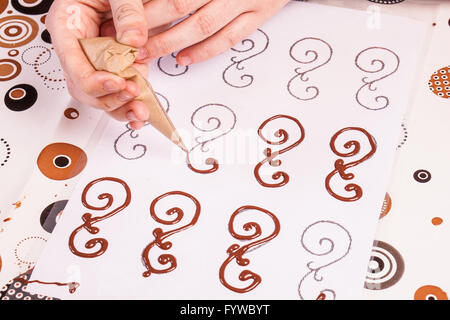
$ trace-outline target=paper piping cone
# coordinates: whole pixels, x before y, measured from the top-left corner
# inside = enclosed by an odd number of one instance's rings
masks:
[[[87,57],[95,69],[99,71],[105,71],[113,73],[125,79],[133,81],[139,86],[141,93],[135,100],[142,101],[147,107],[150,113],[148,120],[150,124],[173,142],[184,150],[187,150],[182,140],[172,122],[162,107],[149,82],[132,66],[137,56],[138,50],[132,47],[118,43],[114,38],[108,37],[95,37],[97,38],[80,39],[79,41]]]

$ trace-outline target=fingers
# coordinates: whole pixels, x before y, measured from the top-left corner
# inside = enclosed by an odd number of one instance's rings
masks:
[[[191,63],[196,63],[204,61],[213,57],[233,47],[247,36],[255,31],[261,22],[256,13],[251,12],[240,15],[229,24],[212,36],[202,41],[179,52],[177,56],[177,64],[184,65],[185,61],[189,61]]]
[[[92,66],[86,57],[77,39],[80,38],[90,36],[79,29],[72,28],[66,23],[69,17],[69,13],[61,5],[62,2],[57,2],[55,7],[52,8],[46,20],[46,25],[52,37],[52,43],[67,77],[79,86],[82,91],[89,95],[96,97],[118,92],[125,87],[125,80],[117,76],[110,73],[96,71]]]
[[[118,93],[105,96],[98,99],[101,104],[101,108],[107,111],[112,111],[123,106],[125,104],[131,101],[137,97],[141,93],[137,84],[131,81],[127,81],[127,85],[126,88]]]
[[[141,47],[146,43],[148,36],[147,20],[144,12],[144,8],[142,0],[110,0],[110,4],[114,22],[115,28],[117,32],[117,40],[123,44],[135,47]]]
[[[187,47],[199,42],[213,35],[241,13],[246,2],[245,1],[223,0],[215,0],[202,7],[193,15],[166,31],[149,38],[146,47],[148,53],[151,58],[158,58]],[[183,61],[183,65],[191,63],[189,61]]]
[[[123,106],[108,113],[115,119],[119,121],[127,121],[131,123],[136,122],[137,126],[141,122],[145,122],[149,117],[149,110],[143,102],[137,101],[131,101]]]
[[[179,19],[184,17],[212,1],[213,0],[152,0],[144,5],[146,18],[147,18],[149,30],[150,29],[171,23]],[[162,11],[165,14],[161,14]]]

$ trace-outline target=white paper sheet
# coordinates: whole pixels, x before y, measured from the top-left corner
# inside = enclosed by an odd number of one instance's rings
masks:
[[[210,156],[217,159],[220,165],[215,173],[201,174],[191,171],[186,164],[186,155],[149,126],[138,132],[132,132],[122,124],[111,121],[72,198],[66,208],[33,274],[33,279],[64,282],[77,281],[81,286],[71,295],[65,287],[35,284],[29,286],[32,291],[68,299],[105,298],[188,299],[315,299],[323,292],[327,299],[359,298],[362,291],[373,237],[389,179],[402,120],[411,93],[410,89],[424,35],[422,24],[411,20],[382,15],[378,29],[371,16],[364,12],[298,3],[291,3],[239,46],[207,62],[185,68],[177,66],[170,55],[152,65],[150,80],[173,120],[191,151],[191,161],[196,168],[207,169],[203,161]],[[153,232],[158,227],[164,232],[189,224],[193,217],[196,203],[183,196],[169,196],[157,202],[156,211],[160,219],[173,220],[176,215],[164,216],[164,211],[177,206],[185,212],[184,220],[172,225],[165,225],[152,218],[149,208],[153,200],[169,191],[182,191],[194,196],[200,203],[201,208],[197,223],[189,228],[166,238],[172,245],[170,249],[150,249],[150,261],[154,268],[167,268],[156,261],[161,254],[174,256],[178,265],[170,272],[142,277],[146,269],[140,259],[144,248],[156,239]],[[131,203],[114,216],[92,225],[100,230],[94,236],[83,229],[75,237],[74,246],[79,251],[92,252],[99,248],[86,249],[83,244],[94,238],[108,239],[108,249],[96,258],[79,257],[71,252],[68,244],[71,233],[83,224],[82,215],[89,212],[94,217],[102,216],[124,203],[126,191],[122,184],[109,181],[98,182],[88,191],[86,201],[93,206],[104,206],[108,199],[98,200],[97,195],[108,193],[115,197],[109,210],[89,210],[82,203],[82,191],[92,180],[113,176],[125,181],[130,188]],[[245,205],[257,206],[271,212],[280,223],[280,232],[268,242],[244,252],[243,257],[249,259],[248,266],[239,266],[233,258],[225,269],[225,285],[218,279],[221,267],[228,257],[227,249],[234,243],[241,247],[272,234],[277,223],[268,213],[252,210],[238,214],[234,226],[235,233],[251,235],[255,229],[244,231],[241,226],[247,222],[257,222],[263,234],[251,241],[240,241],[233,237],[227,226],[234,211]],[[330,188],[341,197],[352,197],[356,192],[343,190],[347,184],[357,184],[362,190],[362,196],[354,201],[341,201],[326,190],[325,182],[339,158],[346,164],[360,159],[371,152],[370,137],[377,146],[374,155],[344,172],[354,174],[353,179],[345,181],[337,174],[331,178]],[[301,139],[300,144],[275,158],[282,161],[278,167],[265,163],[260,173],[265,183],[275,183],[270,176],[276,171],[284,171],[289,177],[288,184],[274,188],[265,187],[257,181],[254,171],[256,165],[265,158],[263,150],[270,147],[273,153]],[[345,154],[344,144],[352,139],[361,142],[361,152],[351,157],[343,157],[331,152],[330,141],[339,130],[350,127],[364,128],[371,136],[352,130],[343,133],[336,141],[336,148]],[[268,145],[257,134],[262,122],[276,115],[288,115],[298,120],[304,130],[303,141],[300,127],[291,119],[278,119],[268,124],[262,135],[276,142],[275,129],[287,130],[290,139],[283,145]],[[258,275],[255,287],[244,294],[228,288],[245,288],[253,280],[239,281],[239,272],[249,270]]]

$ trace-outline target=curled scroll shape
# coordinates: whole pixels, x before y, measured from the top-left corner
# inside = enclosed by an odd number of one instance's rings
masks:
[[[338,262],[347,256],[351,248],[352,238],[349,232],[341,225],[332,221],[317,221],[306,228],[302,234],[301,239],[301,245],[307,252],[317,257],[329,257],[320,263],[313,261],[306,263],[309,270],[299,282],[298,291],[300,299],[305,300],[305,293],[313,299],[318,299],[323,300],[328,298],[333,300],[337,297],[335,290],[328,288],[323,289],[318,292],[304,292],[304,288],[306,281],[313,280],[313,285],[325,280],[319,273],[323,269]],[[311,242],[318,244],[319,248],[317,249],[310,246]],[[343,253],[336,252],[339,247]],[[339,232],[340,234],[339,243],[337,243]],[[328,236],[322,234],[329,234]]]
[[[364,134],[367,138],[371,148],[368,153],[358,160],[347,163],[345,163],[343,159],[336,160],[334,164],[334,170],[326,177],[325,184],[327,191],[336,199],[347,202],[356,201],[362,197],[363,191],[359,185],[352,183],[347,184],[344,189],[348,192],[354,192],[354,196],[344,197],[334,192],[330,185],[331,180],[337,173],[344,180],[352,180],[356,176],[352,173],[346,173],[346,170],[359,164],[367,160],[373,156],[377,149],[376,141],[373,136],[369,134],[366,130],[358,127],[347,127],[337,132],[332,138],[330,142],[330,148],[338,157],[351,157],[357,155],[361,149],[361,145],[359,141],[353,140],[348,141],[342,146],[350,151],[346,152],[339,152],[337,149],[335,144],[338,137],[343,133],[349,131],[358,131]]]
[[[296,41],[291,47],[289,52],[292,59],[303,65],[295,69],[296,75],[292,78],[290,80],[287,85],[288,92],[295,98],[299,100],[306,101],[314,99],[319,95],[319,88],[308,84],[309,78],[308,73],[321,67],[328,63],[331,59],[333,54],[333,50],[329,44],[321,39],[312,37],[308,37]]]
[[[400,63],[400,59],[396,53],[386,48],[380,47],[371,47],[366,49],[365,49],[358,54],[355,59],[355,64],[359,70],[369,74],[369,75],[361,79],[364,85],[360,87],[356,94],[356,101],[363,107],[370,110],[380,110],[389,106],[390,102],[389,97],[382,95],[372,96],[378,89],[375,85],[375,83],[390,76],[398,70]],[[377,76],[371,79],[370,74]]]
[[[239,266],[247,266],[251,263],[249,259],[243,257],[245,253],[263,245],[275,238],[280,233],[280,223],[278,219],[274,214],[267,210],[256,206],[247,205],[239,208],[232,214],[228,226],[230,234],[236,239],[242,241],[247,241],[259,238],[262,234],[262,227],[256,222],[248,222],[242,225],[242,229],[247,232],[252,231],[252,234],[240,234],[235,229],[234,224],[236,216],[249,210],[254,210],[270,217],[274,223],[274,230],[270,235],[242,246],[242,247],[238,244],[232,244],[227,250],[228,257],[221,266],[219,272],[219,278],[222,284],[228,289],[238,293],[244,293],[254,290],[262,281],[261,276],[247,269],[240,272],[239,276],[239,280],[244,282],[251,280],[249,284],[243,288],[239,288],[232,285],[226,280],[225,273],[227,267],[234,259]]]
[[[150,215],[155,221],[163,225],[177,225],[184,218],[184,211],[178,207],[169,208],[165,213],[167,217],[174,217],[171,219],[165,219],[158,216],[155,210],[155,206],[160,200],[169,196],[180,195],[188,198],[194,202],[195,206],[195,212],[192,220],[188,223],[177,228],[165,232],[160,228],[153,229],[154,240],[144,248],[142,255],[142,262],[147,271],[143,272],[143,277],[148,277],[152,274],[164,274],[173,271],[177,266],[177,259],[171,254],[161,254],[158,258],[158,263],[162,265],[168,265],[165,269],[159,269],[155,268],[150,261],[149,253],[156,246],[163,250],[169,250],[172,246],[172,242],[169,241],[163,242],[169,237],[174,234],[182,231],[194,226],[197,222],[200,214],[201,208],[199,201],[193,196],[187,193],[180,191],[172,191],[159,196],[153,200],[150,206]]]
[[[262,186],[274,188],[283,186],[289,182],[289,175],[282,171],[277,171],[272,174],[273,183],[264,182],[260,174],[260,171],[263,165],[266,163],[273,167],[277,167],[281,165],[281,160],[275,158],[284,153],[298,146],[305,138],[305,132],[303,126],[296,118],[286,115],[276,115],[264,121],[258,129],[258,136],[269,145],[283,145],[288,141],[289,135],[287,131],[283,129],[276,130],[274,136],[280,140],[275,141],[267,139],[263,134],[263,130],[268,123],[281,118],[287,119],[293,121],[297,126],[300,132],[300,137],[297,141],[282,149],[274,152],[271,148],[266,148],[264,151],[265,159],[257,164],[254,169],[254,174],[257,180]]]
[[[147,150],[147,146],[141,143],[134,144],[131,148],[127,148],[132,150],[124,151],[120,146],[123,140],[128,139],[126,138],[136,139],[139,137],[139,133],[131,128],[128,123],[126,125],[127,130],[122,133],[118,136],[114,142],[114,147],[115,153],[125,160],[136,160],[142,158],[146,154]],[[169,102],[167,98],[161,94],[156,92],[156,95],[159,96],[159,100],[162,106],[168,113],[170,106]],[[148,122],[143,126],[149,126]]]
[[[179,66],[176,60],[176,53],[172,53],[172,54],[164,56],[159,58],[157,62],[157,65],[160,71],[169,76],[175,77],[176,76],[180,76],[184,74],[188,71],[189,67],[190,66]]]
[[[203,152],[208,152],[210,143],[224,136],[234,129],[237,119],[236,115],[232,109],[222,104],[207,104],[195,110],[191,117],[191,124],[203,134],[194,138],[197,144],[187,152],[187,166],[193,171],[197,173],[208,174],[217,171],[219,167],[218,161],[213,158],[207,158],[204,163],[210,167],[206,169],[200,169],[193,166],[190,160],[190,155],[194,152],[200,151]],[[217,110],[217,115],[212,113]],[[222,114],[218,115],[220,111]]]
[[[266,51],[269,45],[269,38],[266,33],[261,30],[262,29],[257,29],[257,34],[262,35],[261,44],[262,49],[255,52],[255,49],[257,49],[257,43],[259,46],[259,40],[256,40],[248,38],[241,41],[239,45],[230,49],[233,51],[239,53],[240,57],[236,55],[230,59],[232,63],[223,71],[222,77],[225,83],[235,88],[244,88],[250,86],[254,80],[254,76],[246,73],[244,73],[245,67],[242,63],[255,57],[261,54]],[[238,73],[240,81],[237,82],[231,77],[237,73]]]
[[[112,177],[103,177],[95,180],[87,184],[83,191],[81,198],[83,204],[87,209],[97,211],[104,211],[109,209],[114,202],[114,197],[109,193],[102,193],[96,197],[100,200],[107,200],[106,204],[98,206],[90,205],[87,201],[87,194],[91,187],[98,183],[108,181],[120,184],[124,189],[126,193],[126,198],[122,204],[103,216],[93,217],[91,213],[86,213],[82,215],[83,224],[76,228],[71,234],[69,238],[69,247],[72,253],[83,258],[94,258],[103,254],[108,249],[108,241],[103,238],[95,238],[86,242],[85,247],[87,249],[92,249],[98,245],[101,245],[97,250],[89,253],[82,252],[77,249],[74,242],[76,235],[83,229],[94,235],[101,230],[93,225],[111,217],[123,210],[131,203],[131,192],[129,187],[123,180]]]

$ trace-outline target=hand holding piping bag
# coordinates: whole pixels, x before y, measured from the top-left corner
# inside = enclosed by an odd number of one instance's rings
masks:
[[[109,72],[95,70],[84,53],[78,40],[102,36],[113,37],[122,44],[138,48],[133,66],[146,79],[150,60],[178,51],[177,60],[180,65],[187,65],[205,60],[217,55],[232,47],[254,31],[286,4],[288,0],[155,0],[148,1],[135,0],[55,0],[46,19],[46,26],[51,36],[53,45],[63,67],[70,94],[76,99],[82,102],[104,110],[117,120],[129,122],[133,129],[140,129],[150,117],[149,110],[142,101],[135,100],[141,93],[139,87],[136,83]],[[181,22],[170,27],[171,23],[190,14],[190,16]]]

